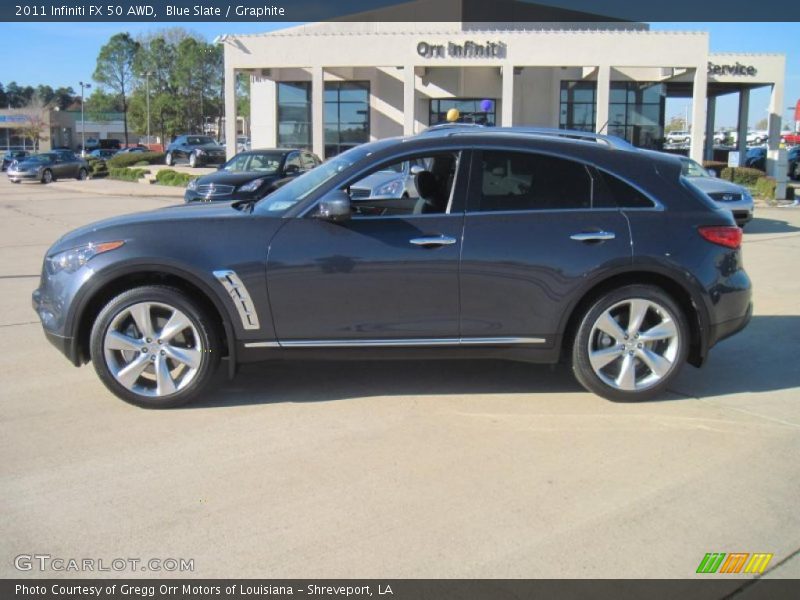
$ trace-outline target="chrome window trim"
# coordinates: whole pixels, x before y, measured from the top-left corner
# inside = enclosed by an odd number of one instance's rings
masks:
[[[220,282],[227,292],[233,303],[239,315],[242,326],[245,330],[255,330],[260,328],[259,320],[256,308],[246,287],[235,271],[227,269],[213,271],[214,277]]]
[[[408,347],[431,346],[449,346],[504,345],[545,344],[547,339],[539,337],[456,337],[452,338],[414,338],[380,339],[330,340],[295,340],[279,341],[245,342],[245,347],[250,348],[344,348],[363,347]]]

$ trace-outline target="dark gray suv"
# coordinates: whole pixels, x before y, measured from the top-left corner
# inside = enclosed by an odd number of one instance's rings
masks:
[[[741,231],[730,216],[682,176],[679,159],[639,151],[618,140],[578,132],[458,128],[442,128],[413,138],[384,140],[356,147],[307,172],[261,200],[179,206],[102,221],[64,235],[48,252],[33,303],[49,340],[77,366],[91,360],[101,380],[120,398],[145,407],[181,405],[206,389],[222,357],[232,377],[238,364],[272,359],[491,357],[541,363],[569,362],[580,384],[603,397],[621,401],[644,400],[664,391],[686,361],[700,367],[712,345],[744,328],[751,315],[751,283],[741,264]],[[363,179],[407,161],[419,163],[412,192],[398,197],[350,195]]]

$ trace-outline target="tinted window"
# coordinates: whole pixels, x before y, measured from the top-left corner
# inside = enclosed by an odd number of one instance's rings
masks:
[[[591,207],[592,189],[592,180],[586,167],[580,163],[544,155],[501,151],[484,151],[479,161],[478,211],[587,209]]]
[[[597,191],[598,195],[602,197],[604,201],[611,205],[615,204],[621,208],[650,208],[654,206],[652,201],[643,194],[629,184],[614,176],[604,172],[598,172],[598,186]]]
[[[309,170],[313,169],[316,165],[314,158],[310,154],[306,153],[302,153],[301,158],[302,163],[303,167],[303,170]]]

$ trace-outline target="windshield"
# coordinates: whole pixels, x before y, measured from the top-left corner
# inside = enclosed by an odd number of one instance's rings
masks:
[[[26,161],[38,162],[42,163],[51,162],[56,159],[54,154],[37,154],[39,155],[34,155],[27,157]]]
[[[681,160],[682,166],[681,172],[683,176],[690,177],[710,177],[707,171],[700,165],[696,162],[688,159]]]
[[[236,156],[223,166],[222,170],[233,173],[248,172],[257,172],[267,174],[275,174],[279,169],[283,154],[281,153],[244,153]]]
[[[207,136],[189,136],[187,139],[187,143],[190,145],[202,145],[211,144],[216,145],[216,141],[212,138]]]

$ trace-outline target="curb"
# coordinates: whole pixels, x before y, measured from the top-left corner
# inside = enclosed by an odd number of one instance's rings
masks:
[[[171,188],[167,186],[141,184],[130,182],[118,182],[114,180],[102,179],[104,184],[102,189],[94,188],[91,182],[100,180],[95,180],[89,179],[89,185],[84,185],[79,183],[65,182],[57,182],[60,188],[75,192],[87,193],[95,195],[112,196],[152,197],[172,199],[179,199],[182,201],[185,189],[181,188]],[[134,190],[127,185],[136,185],[140,189]]]

